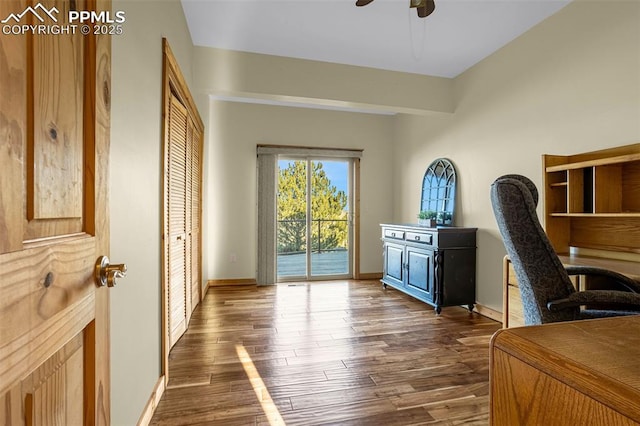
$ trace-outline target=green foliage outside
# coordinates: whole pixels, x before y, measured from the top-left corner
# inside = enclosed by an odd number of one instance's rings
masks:
[[[312,169],[311,194],[311,218],[311,250],[315,252],[347,247],[348,228],[346,207],[347,203],[347,196],[345,192],[337,189],[326,175],[322,162],[312,161],[311,165]],[[307,250],[305,237],[306,231],[306,161],[292,161],[287,168],[280,169],[278,179],[278,206],[277,210],[278,228],[278,253],[302,252]]]

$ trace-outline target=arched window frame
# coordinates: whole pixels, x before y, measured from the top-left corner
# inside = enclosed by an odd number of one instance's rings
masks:
[[[440,158],[433,161],[426,170],[423,180],[422,188],[420,210],[435,213],[437,225],[453,225],[453,221],[455,210],[456,180],[456,171],[454,166],[448,159]]]

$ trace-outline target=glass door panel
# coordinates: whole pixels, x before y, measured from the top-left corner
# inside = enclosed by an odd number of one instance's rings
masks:
[[[328,276],[349,274],[349,254],[348,250],[350,229],[349,218],[349,204],[348,177],[349,163],[345,161],[323,161],[311,161],[311,168],[313,172],[311,178],[311,276]]]
[[[279,166],[278,179],[277,204],[277,271],[278,279],[307,277],[307,262],[306,258],[307,244],[307,161],[301,160],[281,160],[277,161]]]
[[[351,278],[351,255],[350,244],[352,231],[350,208],[351,203],[350,178],[351,162],[346,160],[294,159],[279,159],[277,203],[277,269],[278,281],[321,278]]]

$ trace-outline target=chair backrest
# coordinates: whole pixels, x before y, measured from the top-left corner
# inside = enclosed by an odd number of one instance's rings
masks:
[[[505,175],[495,180],[491,187],[491,199],[494,212],[505,247],[515,270],[523,304],[523,312],[526,325],[530,325],[578,319],[579,308],[565,310],[561,312],[551,312],[546,307],[548,301],[563,298],[576,291],[572,284],[568,275],[546,235],[539,221],[536,211],[538,192],[532,181],[522,175]]]

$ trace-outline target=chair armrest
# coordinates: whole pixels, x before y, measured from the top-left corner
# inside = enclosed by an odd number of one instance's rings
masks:
[[[600,304],[613,305],[631,305],[636,306],[640,314],[640,294],[636,293],[622,291],[608,290],[589,290],[572,293],[569,297],[547,302],[547,307],[550,311],[555,312],[566,309],[578,307],[584,305],[596,305]]]
[[[640,293],[640,282],[637,281],[617,272],[601,268],[588,266],[567,266],[565,268],[568,274],[571,275],[599,276],[608,278],[625,287],[630,291]]]

